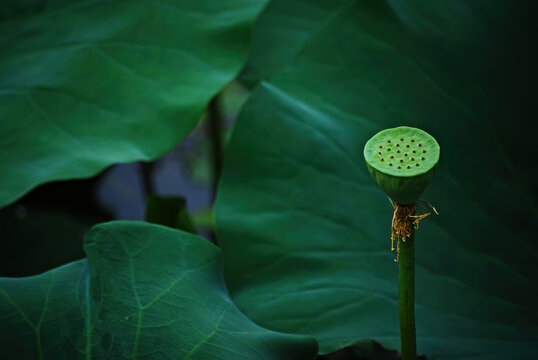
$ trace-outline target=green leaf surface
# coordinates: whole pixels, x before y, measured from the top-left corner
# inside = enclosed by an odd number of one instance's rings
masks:
[[[189,1],[158,1],[138,0],[106,1],[60,0],[52,2],[43,0],[31,1],[11,0],[3,3],[0,12],[0,107],[2,126],[0,133],[0,207],[9,204],[37,185],[48,181],[88,177],[115,163],[155,159],[170,150],[193,129],[211,98],[234,78],[246,60],[253,21],[265,4],[265,0]]]
[[[255,325],[239,311],[229,297],[222,276],[220,250],[205,240],[190,234],[147,223],[125,222],[114,222],[96,226],[86,235],[85,248],[88,259],[72,263],[37,276],[17,279],[0,278],[0,342],[3,359],[190,359],[210,360],[237,359],[312,359],[318,347],[311,337],[279,334]]]
[[[536,181],[538,174],[531,145],[536,143],[535,101],[532,94],[538,79],[532,45],[536,29],[529,2],[419,1],[359,1],[324,25],[309,39],[297,58],[270,81],[262,82],[244,107],[228,149],[216,212],[219,241],[223,248],[228,286],[236,303],[251,319],[263,326],[281,331],[315,335],[320,343],[320,353],[328,353],[364,339],[376,339],[390,349],[400,348],[397,309],[397,267],[390,249],[391,205],[369,176],[361,153],[367,139],[382,129],[403,125],[419,127],[435,137],[443,150],[436,176],[422,197],[434,204],[441,214],[422,221],[417,234],[416,312],[418,351],[432,359],[530,359],[538,352],[537,276],[538,244],[534,227],[538,220]]]
[[[347,9],[356,0],[341,0],[337,1],[329,0],[271,0],[255,24],[252,37],[252,48],[247,62],[240,78],[244,83],[252,87],[262,80],[268,79],[295,57],[311,34],[315,32],[331,19]]]

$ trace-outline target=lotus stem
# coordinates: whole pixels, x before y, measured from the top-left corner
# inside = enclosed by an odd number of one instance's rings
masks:
[[[399,238],[399,277],[398,281],[399,291],[399,316],[400,326],[401,348],[401,360],[416,360],[417,355],[416,346],[416,333],[414,307],[415,285],[415,230],[413,227],[410,234],[405,240]]]

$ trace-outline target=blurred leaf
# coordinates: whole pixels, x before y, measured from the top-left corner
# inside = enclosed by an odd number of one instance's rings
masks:
[[[0,10],[0,107],[2,126],[0,133],[0,175],[0,207],[9,204],[37,185],[48,181],[88,177],[115,163],[155,159],[170,150],[194,128],[209,100],[236,76],[247,56],[252,23],[265,4],[265,0],[194,1],[81,1],[60,0],[52,2],[41,0],[21,2],[10,0]]]
[[[212,142],[207,133],[208,122],[209,118],[206,113],[202,122],[204,128],[194,131],[189,138],[182,145],[190,140],[193,141],[182,148],[181,155],[179,160],[185,168],[187,175],[192,182],[200,186],[211,186],[213,169],[212,162]],[[232,131],[231,128],[241,108],[247,99],[249,94],[248,90],[240,82],[234,81],[226,86],[219,94],[219,106],[221,126],[221,137],[226,144]]]
[[[0,341],[3,356],[7,359],[193,359],[276,359],[309,359],[314,357],[317,347],[312,338],[280,334],[261,328],[248,320],[235,306],[228,296],[221,273],[221,251],[208,242],[192,235],[159,226],[133,222],[115,222],[97,226],[88,233],[84,247],[89,259],[75,262],[37,276],[19,279],[0,278]]]
[[[204,229],[208,229],[211,230],[215,229],[215,223],[214,212],[213,208],[203,208],[193,212],[192,216],[193,220],[197,227]]]
[[[191,233],[196,235],[196,228],[190,215],[186,207],[186,202],[185,198],[162,196],[151,194],[147,197],[146,206],[146,221],[152,223],[166,226]]]
[[[233,122],[237,116],[245,102],[247,101],[250,91],[242,83],[238,81],[234,81],[226,86],[220,94],[220,99],[222,111],[224,116],[229,122]],[[229,135],[228,133],[225,135]]]
[[[528,2],[420,1],[370,1],[360,1],[328,22],[306,43],[296,60],[268,82],[262,82],[243,109],[228,149],[216,211],[219,240],[224,251],[228,286],[238,305],[251,319],[265,327],[291,333],[312,334],[320,341],[320,353],[328,353],[364,339],[376,339],[390,349],[400,348],[397,309],[397,268],[390,250],[389,236],[392,207],[368,174],[362,155],[364,143],[380,129],[401,125],[418,126],[435,136],[442,147],[438,174],[423,197],[433,202],[442,215],[424,220],[417,236],[417,289],[416,300],[418,352],[432,359],[530,359],[538,350],[538,315],[535,300],[538,296],[538,244],[534,227],[538,220],[536,188],[538,169],[534,165],[536,128],[535,85],[538,80],[534,44],[536,32],[535,12]]]

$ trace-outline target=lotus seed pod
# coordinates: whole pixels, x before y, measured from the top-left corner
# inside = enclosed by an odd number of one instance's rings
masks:
[[[368,140],[364,148],[364,155],[370,174],[383,191],[394,201],[403,205],[413,204],[417,201],[433,177],[440,155],[440,148],[436,140],[426,132],[417,128],[402,126],[381,131]]]

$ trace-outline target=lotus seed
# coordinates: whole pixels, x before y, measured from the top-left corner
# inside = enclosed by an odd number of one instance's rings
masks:
[[[419,179],[414,178],[430,172],[437,163],[439,155],[438,145],[430,135],[418,129],[404,126],[382,131],[380,136],[376,135],[369,140],[364,151],[365,158],[370,171],[373,175],[380,186],[393,200],[400,204],[406,205],[416,201],[417,197],[426,183],[426,179],[431,178],[425,176]],[[413,191],[409,191],[410,188],[400,189],[397,184],[417,180],[421,188],[413,186]],[[403,177],[396,180],[392,177]],[[428,152],[428,159],[424,158]],[[407,170],[403,172],[398,169]]]

